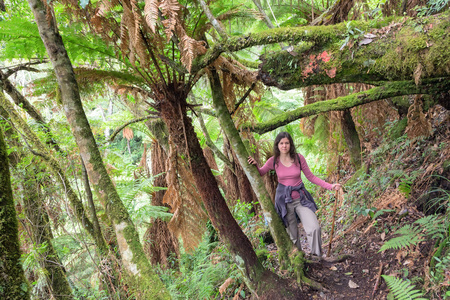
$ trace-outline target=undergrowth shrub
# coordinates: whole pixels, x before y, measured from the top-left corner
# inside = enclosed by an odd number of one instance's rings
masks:
[[[219,287],[230,277],[236,279],[236,282],[240,282],[240,275],[225,247],[221,246],[219,242],[209,243],[208,237],[205,237],[198,247],[191,253],[182,253],[179,259],[179,270],[173,269],[164,270],[158,267],[158,272],[162,280],[167,287],[173,299],[212,299],[219,298]]]
[[[162,280],[167,287],[173,299],[217,299],[232,298],[239,290],[240,283],[243,283],[242,276],[234,263],[232,258],[226,247],[218,240],[214,229],[209,222],[208,230],[199,246],[191,253],[182,252],[179,259],[179,269],[166,269],[158,268],[158,272]],[[260,258],[264,258],[263,263],[266,267],[271,267],[270,260],[271,256],[265,247],[264,241],[262,237],[262,233],[267,230],[264,220],[257,216],[252,212],[253,204],[242,202],[238,200],[236,204],[231,210],[234,217],[255,248]],[[233,283],[229,285],[223,295],[220,294],[219,287],[229,278],[233,278]],[[245,291],[240,291],[240,295],[245,295]]]

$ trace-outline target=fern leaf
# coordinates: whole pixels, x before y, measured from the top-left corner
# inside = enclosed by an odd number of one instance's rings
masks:
[[[145,4],[144,11],[145,19],[148,25],[154,34],[155,32],[156,34],[156,22],[158,18],[158,9],[159,1],[157,0],[145,0]]]
[[[391,290],[395,297],[395,299],[402,300],[414,299],[419,300],[428,300],[425,298],[420,298],[424,295],[423,294],[420,290],[412,290],[416,287],[415,286],[411,286],[409,282],[392,276],[386,275],[382,275],[383,278],[386,282],[388,286]]]
[[[428,236],[431,236],[432,239],[441,238],[439,239],[444,239],[447,234],[447,229],[445,225],[443,217],[436,215],[430,215],[419,219],[414,223],[422,226]]]
[[[380,248],[379,252],[389,249],[400,249],[411,245],[415,245],[424,239],[423,238],[419,229],[415,228],[408,224],[403,227],[396,232],[396,234],[400,234],[400,236],[393,238],[388,241]]]

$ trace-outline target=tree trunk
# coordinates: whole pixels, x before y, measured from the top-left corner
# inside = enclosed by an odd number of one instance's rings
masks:
[[[213,105],[218,114],[220,123],[230,142],[232,148],[235,152],[238,159],[257,196],[264,211],[264,216],[269,225],[270,231],[278,247],[280,264],[284,267],[289,263],[288,254],[293,247],[293,243],[291,242],[282,222],[277,213],[270,197],[265,188],[264,183],[257,169],[253,166],[248,164],[247,159],[249,154],[243,143],[235,126],[232,120],[223,98],[223,94],[219,76],[215,70],[211,70],[210,81],[213,98]]]
[[[28,140],[28,147],[33,147],[37,148],[37,151],[32,150],[31,152],[35,155],[43,158],[63,188],[70,205],[75,214],[75,216],[82,227],[86,230],[93,240],[97,248],[98,253],[102,258],[102,263],[112,266],[114,265],[109,256],[111,254],[106,243],[99,225],[95,225],[88,218],[81,200],[77,196],[64,172],[59,164],[50,153],[46,147],[42,144],[37,136],[31,130],[26,123],[22,120],[2,94],[0,94],[0,115],[7,119],[11,119],[11,122],[23,132],[24,136],[23,138]],[[111,296],[114,292],[115,279],[107,278],[110,274],[102,273],[106,277],[104,281]],[[110,267],[114,269],[112,277],[116,277],[115,272],[121,271],[116,268]],[[89,195],[89,190],[87,194],[89,205],[91,206]],[[57,144],[53,144],[53,146],[58,146]],[[97,217],[93,218],[94,222]],[[92,207],[90,207],[91,211],[92,214]]]
[[[106,170],[89,124],[83,109],[74,72],[61,38],[53,21],[46,13],[47,9],[42,0],[28,0],[29,4],[34,15],[42,39],[55,71],[61,92],[64,109],[69,123],[87,170],[92,185],[95,189],[98,198],[103,205],[113,224],[117,237],[123,265],[127,272],[130,280],[128,282],[132,286],[136,296],[145,299],[168,299],[170,296],[161,281],[155,273],[145,256],[139,237],[127,211],[122,202]]]
[[[0,92],[0,104],[7,112],[13,124],[18,127],[20,131],[22,131],[28,143],[37,149],[36,151],[30,149],[34,155],[37,155],[43,158],[54,173],[57,179],[65,189],[65,193],[69,201],[77,219],[81,223],[83,227],[92,237],[101,253],[107,253],[108,249],[104,240],[101,234],[97,235],[94,229],[92,223],[87,216],[82,203],[73,189],[68,179],[62,169],[58,161],[52,156],[48,150],[40,141],[36,134],[30,129],[26,123],[16,112],[10,103],[5,99],[4,95]]]
[[[20,182],[23,192],[23,202],[26,219],[26,223],[31,233],[30,237],[33,244],[46,251],[39,252],[39,262],[41,266],[45,271],[45,275],[48,288],[55,299],[73,299],[72,289],[67,279],[66,272],[52,244],[53,234],[50,226],[48,214],[43,204],[43,197],[36,176],[37,173],[45,171],[39,168],[40,161],[34,161],[32,165],[23,170],[16,172],[22,177]],[[12,168],[17,168],[20,161],[26,155],[22,152],[17,151],[10,155]],[[17,150],[22,148],[17,136],[12,134],[14,130],[10,129],[5,134],[10,140],[10,144],[15,146]],[[6,111],[1,111],[0,115],[6,119],[9,119]]]
[[[0,126],[0,163],[2,166],[0,169],[0,262],[0,297],[4,299],[29,299],[29,287],[26,281],[20,260],[20,247],[18,233],[18,226],[13,197],[10,178],[8,155],[2,129]]]
[[[172,87],[173,94],[167,94],[165,99],[159,102],[159,108],[162,117],[168,128],[171,140],[176,144],[178,153],[187,155],[196,185],[213,225],[219,233],[220,237],[229,250],[248,287],[262,299],[269,299],[266,297],[275,296],[271,299],[284,299],[290,292],[286,283],[279,278],[273,273],[265,270],[254,252],[250,242],[241,229],[231,214],[224,199],[221,194],[213,174],[206,161],[190,119],[186,114],[186,95],[183,94],[183,89]],[[175,93],[181,90],[178,95]]]

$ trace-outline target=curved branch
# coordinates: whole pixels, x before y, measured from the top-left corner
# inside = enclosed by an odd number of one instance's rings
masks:
[[[116,129],[114,131],[111,135],[109,139],[109,142],[112,142],[115,138],[116,135],[126,127],[131,124],[147,120],[153,118],[157,118],[158,116],[152,114],[152,115],[147,116],[134,119],[127,122],[120,126]]]
[[[416,85],[414,81],[389,82],[379,87],[375,87],[369,90],[330,100],[313,103],[282,114],[268,121],[254,125],[244,124],[240,131],[249,130],[261,134],[274,130],[280,127],[305,117],[310,116],[329,111],[338,111],[347,109],[364,104],[393,97],[405,95],[418,94],[434,94],[447,93],[450,89],[450,77],[425,80],[420,85]]]

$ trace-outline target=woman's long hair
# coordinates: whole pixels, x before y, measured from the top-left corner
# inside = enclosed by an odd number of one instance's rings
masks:
[[[278,146],[279,142],[280,144],[281,139],[286,138],[288,139],[290,144],[290,148],[289,155],[296,165],[299,165],[299,162],[297,153],[293,140],[291,136],[288,132],[280,132],[275,139],[273,148],[274,156],[274,163],[278,165],[278,160],[280,156],[280,152]]]

